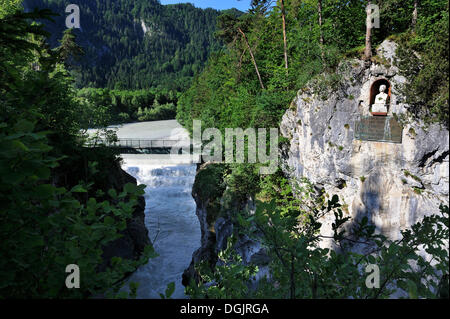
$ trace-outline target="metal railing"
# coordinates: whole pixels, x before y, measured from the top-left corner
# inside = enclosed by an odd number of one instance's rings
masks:
[[[110,141],[103,139],[97,139],[90,142],[87,146],[93,146],[102,144],[109,147],[128,148],[144,149],[163,148],[171,148],[175,146],[182,147],[191,146],[190,141],[179,140],[159,139],[134,139],[131,138],[127,139],[119,139],[116,141]]]

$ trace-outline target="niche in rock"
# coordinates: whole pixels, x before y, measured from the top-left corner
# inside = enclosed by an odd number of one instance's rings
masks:
[[[384,79],[379,79],[372,83],[370,90],[370,113],[374,116],[387,116],[389,109],[391,98],[391,85],[388,80]]]

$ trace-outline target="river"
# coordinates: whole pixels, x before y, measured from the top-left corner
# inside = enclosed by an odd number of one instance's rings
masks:
[[[138,183],[147,185],[145,192],[146,207],[145,212],[145,223],[149,233],[149,237],[153,241],[154,247],[159,256],[149,261],[146,265],[141,266],[128,280],[140,283],[137,298],[160,298],[159,293],[163,293],[170,282],[175,282],[176,288],[172,298],[185,298],[184,287],[181,283],[183,271],[189,266],[194,251],[200,247],[200,225],[195,212],[195,203],[191,195],[192,186],[195,178],[196,164],[171,166],[157,165],[123,166],[126,171],[137,179]]]
[[[193,252],[200,247],[201,234],[199,221],[195,213],[196,205],[191,194],[196,171],[196,164],[170,164],[168,156],[156,155],[134,155],[124,154],[122,168],[137,179],[138,184],[143,184],[147,186],[145,190],[145,223],[149,232],[149,236],[159,256],[150,260],[130,276],[127,282],[138,282],[137,298],[160,298],[160,293],[164,294],[167,286],[170,282],[175,282],[175,291],[171,298],[186,298],[184,287],[181,283],[184,270],[188,267],[191,261]],[[167,139],[188,138],[188,133],[175,121],[158,121],[122,125],[118,128],[117,135],[121,138],[150,138]]]

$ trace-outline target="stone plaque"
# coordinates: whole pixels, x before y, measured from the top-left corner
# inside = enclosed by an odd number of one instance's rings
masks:
[[[372,116],[366,117],[360,119],[355,122],[355,139],[367,141],[387,142],[394,143],[402,143],[402,128],[396,120],[392,117],[383,116],[383,117]]]

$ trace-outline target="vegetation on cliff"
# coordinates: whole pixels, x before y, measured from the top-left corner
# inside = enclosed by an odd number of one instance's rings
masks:
[[[248,13],[242,16],[226,14],[219,17],[217,35],[226,43],[227,48],[213,55],[202,73],[196,77],[192,86],[178,101],[177,119],[192,132],[193,119],[202,120],[202,126],[219,128],[223,132],[228,128],[261,128],[278,127],[280,120],[298,91],[313,80],[321,91],[333,90],[340,79],[337,67],[342,59],[355,57],[380,64],[380,57],[373,55],[375,49],[385,38],[394,37],[400,45],[398,67],[407,80],[403,92],[411,115],[427,122],[437,122],[448,126],[448,2],[443,0],[406,1],[390,0],[370,3],[380,5],[380,29],[373,29],[367,46],[366,9],[367,1],[278,1],[274,9],[269,9],[269,1],[254,0]],[[367,218],[353,225],[352,232],[348,232],[349,220],[342,215],[344,208],[337,197],[326,197],[310,187],[298,188],[293,196],[292,181],[287,181],[281,172],[272,176],[258,176],[255,164],[222,164],[223,168],[208,168],[215,173],[213,180],[220,180],[225,184],[220,199],[214,194],[214,202],[221,202],[221,207],[213,212],[215,218],[226,215],[234,224],[234,233],[226,250],[217,253],[219,261],[217,265],[200,264],[197,269],[200,282],[191,282],[187,290],[192,297],[237,298],[247,297],[284,298],[387,298],[398,288],[402,288],[410,298],[448,297],[448,206],[441,206],[441,215],[428,217],[408,230],[402,232],[402,239],[395,241],[374,234],[374,228],[368,224]],[[250,289],[257,270],[253,264],[244,262],[235,252],[235,242],[243,236],[250,237],[261,244],[271,257],[269,279],[255,290]],[[319,247],[319,217],[325,214],[335,214],[334,235],[331,239],[339,253]],[[381,275],[381,289],[366,289],[364,271],[369,264],[379,265]],[[351,252],[347,245],[353,241],[372,242],[376,250],[366,254]],[[418,247],[424,247],[437,263],[433,266],[420,255]],[[256,204],[256,212],[242,209],[247,200]],[[203,189],[209,189],[206,185],[211,181],[203,174],[198,177]],[[222,169],[223,177],[215,176]]]
[[[441,206],[441,214],[426,217],[408,230],[402,231],[402,238],[394,241],[375,233],[375,226],[369,224],[366,216],[358,223],[343,215],[345,207],[340,204],[338,196],[319,195],[306,179],[295,185],[280,172],[262,180],[255,198],[256,211],[242,210],[237,207],[225,209],[235,225],[225,250],[217,252],[219,263],[213,267],[206,261],[201,262],[195,267],[199,278],[198,283],[192,280],[186,291],[192,298],[328,298],[345,298],[368,299],[389,298],[403,290],[403,297],[416,298],[448,298],[448,270],[449,256],[446,244],[449,234],[449,211],[447,206]],[[243,258],[235,251],[235,245],[241,238],[250,238],[261,245],[270,257],[268,276],[254,285],[254,277],[260,269],[254,263],[243,262]],[[333,234],[330,238],[333,242],[334,249],[324,248],[318,244],[325,238],[319,231],[321,227],[320,218],[328,214],[334,215]],[[368,248],[363,252],[355,252],[352,248],[355,242]],[[379,281],[369,275],[374,272],[373,265],[377,265],[380,276]],[[213,180],[202,179],[204,188],[213,187]],[[420,253],[421,247],[431,255],[432,263]],[[224,168],[211,168],[212,164],[207,167],[216,171]],[[226,202],[226,193],[219,199]],[[214,226],[215,220],[209,223]]]
[[[227,49],[213,55],[202,73],[196,77],[193,84],[179,100],[177,118],[185,127],[192,129],[192,119],[201,119],[206,127],[214,127],[222,129],[226,127],[277,127],[282,116],[299,89],[303,88],[309,80],[326,71],[329,75],[322,81],[324,86],[332,88],[337,64],[345,57],[363,57],[366,22],[366,1],[353,0],[349,1],[279,1],[273,9],[269,11],[269,1],[254,0],[248,13],[238,16],[228,13],[219,17],[217,35],[227,44]],[[387,37],[394,36],[403,39],[402,69],[408,80],[405,90],[407,101],[412,107],[411,112],[425,118],[444,123],[448,122],[448,85],[449,81],[448,60],[448,2],[443,0],[428,0],[420,1],[416,20],[414,20],[414,1],[389,0],[380,2],[380,28],[372,29],[371,44],[372,50]],[[287,46],[285,50],[283,32],[285,30]],[[373,61],[377,62],[377,56],[372,56]],[[411,53],[413,48],[418,54]]]

